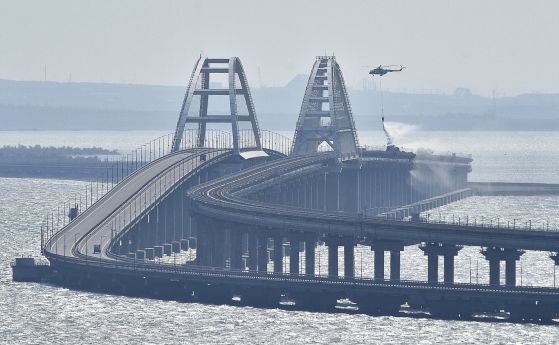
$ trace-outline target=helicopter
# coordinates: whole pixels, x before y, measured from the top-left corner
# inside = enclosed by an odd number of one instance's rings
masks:
[[[392,137],[389,133],[385,126],[384,109],[384,105],[382,87],[382,80],[380,77],[379,82],[380,95],[381,111],[382,125],[387,141],[387,151],[400,151],[395,145]],[[402,65],[380,65],[372,70],[368,73],[373,76],[377,75],[377,76],[381,77],[386,74],[392,72],[400,72],[406,67]]]
[[[379,65],[379,66],[371,70],[370,70],[369,74],[374,75],[382,76],[390,72],[398,72],[402,71],[405,67],[406,66],[398,65]],[[397,69],[393,67],[398,66]]]

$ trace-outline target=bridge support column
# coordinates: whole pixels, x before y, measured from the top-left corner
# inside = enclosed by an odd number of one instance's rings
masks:
[[[431,283],[438,283],[438,255],[434,254],[427,254],[428,260],[428,282]]]
[[[359,183],[359,167],[351,167],[342,169],[339,180],[340,208],[345,211],[354,213],[358,213]]]
[[[299,256],[300,244],[299,239],[290,238],[290,274],[299,274],[299,266],[300,268],[299,261]]]
[[[264,233],[259,233],[258,236],[258,271],[261,272],[267,272],[268,256],[268,250],[267,246],[268,236]]]
[[[326,210],[329,211],[339,211],[339,185],[340,181],[338,172],[329,172],[325,174],[325,187],[324,185],[325,192],[325,198],[324,198]]]
[[[213,246],[212,265],[214,267],[225,267],[225,246],[226,240],[225,231],[221,227],[214,227],[213,232],[213,238],[212,248]]]
[[[444,282],[447,283],[454,283],[454,256],[458,254],[454,254],[450,253],[452,254],[446,254],[443,256],[444,260]]]
[[[283,250],[283,237],[280,235],[276,235],[273,240],[274,242],[274,273],[283,273],[283,259],[284,255]]]
[[[401,272],[400,263],[400,250],[391,250],[390,253],[390,280],[393,281],[400,281],[400,270]]]
[[[149,246],[151,247],[157,244],[156,241],[156,233],[157,229],[156,220],[156,214],[155,210],[152,210],[147,216],[147,229],[148,237],[147,235]]]
[[[444,283],[450,284],[454,283],[454,258],[462,248],[463,247],[451,244],[427,243],[419,247],[428,258],[428,283],[438,283],[438,257],[443,255],[444,261]]]
[[[347,278],[354,278],[354,248],[355,244],[353,238],[349,238],[344,241],[344,277]]]
[[[252,231],[251,231],[249,232],[248,233],[248,264],[249,270],[254,271],[256,271],[258,263],[257,258],[257,238],[256,234]]]
[[[390,280],[395,281],[400,281],[400,252],[404,250],[404,245],[400,242],[389,240],[376,240],[372,239],[371,250],[374,251],[374,280],[385,280],[384,269],[385,261],[384,255],[385,251],[390,251]]]
[[[516,259],[512,258],[507,258],[505,261],[505,285],[507,286],[514,287],[516,284]]]
[[[374,279],[377,280],[384,280],[384,250],[375,250],[374,253]]]
[[[481,251],[481,252],[489,262],[489,267],[490,285],[500,285],[500,262],[504,260],[506,264],[505,271],[505,285],[513,288],[516,284],[516,263],[524,252],[516,249],[489,247]]]
[[[144,215],[137,225],[141,228],[142,238],[141,242],[142,246],[142,249],[145,248],[153,246],[150,240],[150,233],[151,231],[150,226],[147,215]]]
[[[207,228],[201,226],[197,232],[197,239],[196,260],[197,264],[203,266],[208,266],[210,263],[210,250],[209,245],[210,240]]]
[[[156,214],[155,225],[156,229],[155,233],[156,243],[158,245],[165,243],[164,228],[163,206],[160,203],[159,205],[157,205],[155,216]]]
[[[242,232],[238,229],[234,228],[230,230],[230,257],[231,269],[239,270],[243,270],[242,255]]]
[[[305,239],[305,274],[310,275],[314,275],[315,273],[315,248],[316,240],[314,236],[310,238]]]
[[[134,230],[131,230],[130,232],[129,243],[129,252],[132,253],[137,252],[135,251],[139,249],[138,246],[138,229]]]
[[[303,207],[308,209],[312,208],[311,204],[312,194],[312,190],[310,182],[310,179],[305,176],[302,179],[304,194],[303,203]]]
[[[319,205],[319,201],[322,200],[319,196],[319,185],[320,187],[319,177],[315,175],[311,178],[312,184],[312,195],[313,193],[312,200],[313,200],[312,204],[313,204],[312,208],[315,209],[319,209],[322,207]]]
[[[489,284],[492,285],[500,285],[500,260],[495,258],[490,258],[489,260],[488,258],[489,264]]]
[[[328,248],[328,277],[333,278],[338,278],[338,253],[339,239],[334,237],[332,238],[327,238],[325,242]]]
[[[172,217],[173,215],[173,207],[172,196],[167,197],[163,202],[164,208],[163,212],[164,220],[164,243],[167,244],[172,242],[173,240]]]
[[[124,235],[121,239],[120,243],[119,254],[122,255],[127,255],[130,251],[129,240],[128,235]]]

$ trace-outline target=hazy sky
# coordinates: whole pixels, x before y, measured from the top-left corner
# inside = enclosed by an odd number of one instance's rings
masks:
[[[250,84],[259,86],[259,67],[264,85],[283,85],[295,75],[309,72],[316,55],[335,53],[350,87],[362,88],[364,78],[368,78],[366,65],[403,64],[407,66],[405,72],[382,79],[386,88],[411,91],[432,90],[451,92],[457,87],[466,87],[477,93],[488,95],[495,89],[498,95],[528,92],[559,92],[559,1],[341,1],[263,1],[141,1],[114,1],[0,0],[0,79],[42,80],[46,64],[48,80],[66,81],[71,77],[75,81],[184,85],[200,52],[213,57],[241,56]]]

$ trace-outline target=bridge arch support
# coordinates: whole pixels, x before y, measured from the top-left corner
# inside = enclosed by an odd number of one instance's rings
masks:
[[[342,160],[352,159],[358,156],[358,140],[349,99],[341,70],[334,56],[318,56],[311,71],[297,123],[292,152],[293,155],[306,155],[316,153],[324,142]]]
[[[206,147],[206,134],[208,124],[231,124],[233,153],[239,155],[242,145],[249,146],[257,150],[262,150],[260,132],[253,102],[248,83],[241,61],[238,57],[222,58],[204,58],[200,57],[196,63],[190,79],[181,109],[173,140],[172,151],[179,151],[187,125],[194,125],[196,132],[195,147]],[[212,114],[208,113],[210,101],[215,96],[229,96],[229,114],[223,115]],[[212,77],[218,74],[227,74],[227,88],[213,88]],[[251,138],[241,140],[239,124],[243,122],[250,123]],[[242,111],[238,111],[242,104]]]

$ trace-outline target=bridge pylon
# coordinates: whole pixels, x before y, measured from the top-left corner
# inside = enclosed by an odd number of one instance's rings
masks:
[[[244,69],[238,57],[222,58],[206,58],[200,57],[196,63],[190,79],[181,109],[173,141],[172,151],[179,151],[185,127],[190,124],[197,125],[197,132],[196,147],[205,147],[207,124],[220,124],[231,123],[233,152],[240,155],[241,145],[239,137],[240,123],[245,122],[250,124],[253,137],[251,141],[255,150],[262,150],[259,128],[251,95]],[[228,96],[229,110],[228,114],[212,114],[208,112],[211,96]],[[212,88],[212,76],[218,74],[227,74],[227,88]],[[239,106],[243,106],[243,112],[238,111]]]
[[[341,70],[334,56],[318,56],[314,64],[309,78],[295,132],[292,153],[294,155],[308,155],[318,152],[322,144],[326,143],[329,148],[334,151],[340,160],[348,160],[358,156],[358,140],[349,100]]]

